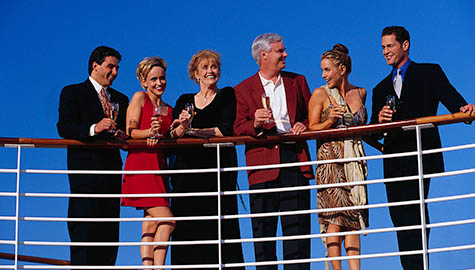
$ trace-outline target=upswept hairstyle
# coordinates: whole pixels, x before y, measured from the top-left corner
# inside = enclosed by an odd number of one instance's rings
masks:
[[[396,38],[397,41],[402,45],[403,42],[407,40],[409,43],[410,45],[410,37],[409,33],[404,27],[400,26],[387,26],[389,27],[385,27],[382,32],[382,36],[384,36],[394,34]]]
[[[121,59],[121,54],[116,50],[112,48],[105,46],[100,46],[96,48],[95,48],[91,54],[89,59],[88,70],[89,76],[92,72],[92,66],[94,62],[98,63],[100,65],[102,64],[107,56],[112,56],[116,58],[120,63]]]
[[[188,65],[188,68],[189,78],[199,84],[199,80],[195,77],[195,74],[201,61],[204,59],[214,59],[220,71],[220,67],[221,69],[220,54],[217,52],[212,50],[206,49],[205,50],[201,50],[194,54],[191,59]]]
[[[166,71],[167,67],[167,63],[161,58],[157,56],[153,56],[151,57],[146,57],[139,63],[136,71],[137,77],[142,87],[142,88],[146,89],[144,85],[143,84],[144,79],[145,81],[152,68],[156,66],[161,67]]]
[[[329,59],[333,62],[334,62],[337,67],[341,65],[345,66],[346,68],[346,74],[350,74],[351,72],[351,57],[348,55],[349,51],[345,45],[341,44],[335,44],[332,49],[327,51],[322,54],[321,59]]]
[[[271,43],[279,42],[283,40],[283,39],[280,35],[273,33],[267,33],[259,35],[255,38],[252,44],[251,48],[251,52],[253,57],[258,65],[260,65],[260,52],[262,51],[269,52],[271,49]]]

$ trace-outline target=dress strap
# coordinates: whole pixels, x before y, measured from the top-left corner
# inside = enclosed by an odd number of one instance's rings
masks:
[[[361,94],[361,88],[357,88],[358,93],[360,98],[361,104],[363,104],[363,100]]]
[[[327,85],[324,85],[323,87],[325,90],[325,92],[330,104],[333,104],[331,98],[330,99],[329,89]]]

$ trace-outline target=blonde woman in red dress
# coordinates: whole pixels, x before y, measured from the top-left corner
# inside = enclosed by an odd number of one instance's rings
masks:
[[[134,139],[146,139],[149,146],[156,145],[159,137],[167,133],[172,121],[172,108],[161,99],[166,87],[166,71],[167,65],[165,61],[159,57],[147,57],[140,62],[137,69],[137,77],[141,85],[146,91],[138,91],[133,95],[127,111],[127,134]],[[121,206],[130,206],[143,209],[145,218],[152,218],[165,217],[171,219],[156,221],[144,221],[142,225],[142,242],[165,242],[169,240],[171,234],[175,227],[175,222],[166,197],[123,197]],[[169,179],[164,175],[158,174],[124,174],[122,189],[122,194],[153,194],[166,193],[166,188]],[[148,150],[130,150],[123,170],[160,170],[167,169],[166,157],[161,150],[152,149]],[[165,261],[168,245],[142,245],[141,250],[142,265],[163,265]]]

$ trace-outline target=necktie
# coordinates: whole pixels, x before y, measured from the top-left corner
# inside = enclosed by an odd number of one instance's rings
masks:
[[[399,98],[400,98],[402,86],[402,82],[401,71],[399,68],[393,82],[394,89],[398,97]]]
[[[104,87],[103,87],[100,92],[100,99],[104,113],[107,118],[110,118],[111,116],[112,105],[107,95]]]

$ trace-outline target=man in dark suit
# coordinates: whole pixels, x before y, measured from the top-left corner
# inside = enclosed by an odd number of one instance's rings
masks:
[[[281,37],[276,34],[270,33],[257,36],[252,45],[252,54],[260,68],[258,72],[235,87],[237,104],[236,118],[234,128],[236,135],[245,135],[256,136],[279,133],[288,133],[299,134],[308,128],[307,106],[310,96],[310,91],[304,76],[297,74],[283,71],[287,54]],[[306,142],[276,144],[246,145],[246,166],[287,163],[310,160]],[[308,179],[313,177],[312,166],[302,166],[289,168],[258,170],[252,170],[248,172],[249,185],[251,190],[300,186],[308,186]],[[250,194],[251,213],[260,213],[284,211],[307,210],[310,206],[310,196],[308,190],[299,191]],[[305,235],[310,233],[310,214],[281,216],[283,236],[298,235]],[[283,251],[285,260],[310,258],[310,239],[283,241]],[[252,224],[254,237],[272,237],[276,235],[278,217],[252,217]],[[254,242],[256,261],[276,261],[276,248],[275,241]],[[284,269],[309,269],[309,263],[305,264],[286,264]],[[262,102],[263,96],[267,95],[270,99],[270,108],[265,108]],[[256,268],[260,269],[277,269],[276,265]]]
[[[124,95],[110,87],[117,76],[121,55],[116,50],[101,45],[93,51],[89,60],[89,77],[85,82],[64,87],[60,95],[59,110],[59,119],[57,126],[60,137],[89,142],[112,139],[124,139],[126,111],[128,104],[128,98]],[[67,153],[68,170],[122,170],[122,162],[119,149],[76,148],[68,146]],[[120,198],[69,198],[68,218],[118,218],[120,213]],[[70,174],[69,179],[71,194],[121,194],[121,174],[110,175],[102,174],[97,175],[87,174]],[[71,242],[119,242],[119,222],[68,222],[68,228]],[[118,250],[118,246],[70,246],[70,257],[72,265],[114,265]],[[112,109],[114,103],[120,104],[116,120]]]
[[[389,26],[382,31],[382,42],[383,54],[388,65],[393,67],[391,73],[378,84],[373,90],[371,123],[380,123],[435,115],[440,101],[450,112],[454,113],[458,111],[472,113],[474,106],[467,103],[450,83],[439,65],[435,64],[421,64],[413,62],[409,58],[410,39],[407,30],[400,26]],[[384,137],[383,154],[389,154],[417,150],[415,130],[394,129],[387,132]],[[384,159],[384,177],[387,178],[418,175],[417,156],[397,158]],[[400,182],[386,183],[386,189],[388,202],[395,202],[419,199],[419,188],[417,180]],[[395,227],[403,226],[420,225],[420,217],[419,204],[400,206],[389,208],[391,219]],[[399,251],[422,250],[422,237],[420,229],[397,232]],[[442,153],[423,155],[423,170],[424,174],[440,172],[444,171]],[[437,127],[422,129],[422,146],[423,150],[441,148],[441,143]],[[423,257],[419,255],[411,255],[409,256],[401,256],[401,263],[404,269],[423,269]],[[396,100],[394,111],[386,104],[387,96],[393,96]],[[424,198],[426,199],[429,191],[430,179],[424,179]],[[426,223],[430,223],[427,207],[425,209]],[[377,139],[381,139],[384,135],[379,135]]]

